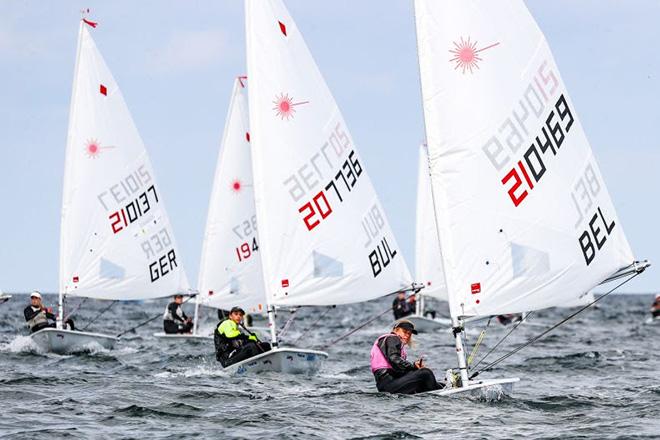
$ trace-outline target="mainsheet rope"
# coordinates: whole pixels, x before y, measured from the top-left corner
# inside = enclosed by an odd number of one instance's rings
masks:
[[[601,296],[595,299],[591,302],[544,331],[538,335],[530,339],[520,346],[503,355],[481,369],[471,374],[470,379],[477,377],[482,372],[491,370],[495,366],[514,354],[542,338],[553,330],[565,323],[604,298],[639,275],[642,271],[635,273],[631,276]],[[521,321],[512,330],[512,331],[520,325]]]
[[[163,315],[162,311],[156,315],[137,325],[117,335],[116,338],[119,338],[125,334],[133,331],[151,322],[159,317],[163,316]],[[186,303],[191,299],[195,297],[197,295],[192,295],[187,298],[187,299],[183,301],[181,305],[185,304]]]

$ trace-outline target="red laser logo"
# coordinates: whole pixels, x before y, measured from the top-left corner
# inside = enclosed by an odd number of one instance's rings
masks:
[[[462,36],[458,42],[453,41],[454,48],[448,51],[454,56],[448,61],[455,64],[454,70],[461,70],[464,75],[468,70],[471,74],[475,69],[479,69],[479,62],[483,61],[479,54],[481,52],[499,45],[499,41],[483,48],[477,48],[477,41],[472,42],[469,36],[466,41]]]

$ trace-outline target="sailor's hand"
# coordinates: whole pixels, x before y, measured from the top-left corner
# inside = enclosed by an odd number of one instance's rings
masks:
[[[418,369],[424,368],[423,359],[419,358],[414,364],[414,366]]]

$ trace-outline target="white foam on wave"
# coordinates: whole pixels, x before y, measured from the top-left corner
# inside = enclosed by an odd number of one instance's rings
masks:
[[[183,369],[177,372],[167,371],[157,373],[153,376],[159,378],[194,377],[228,377],[230,376],[219,367],[213,367],[206,365],[202,365],[200,366],[192,367]]]
[[[44,354],[44,351],[37,345],[33,339],[29,336],[18,335],[14,339],[10,341],[5,344],[0,345],[0,351],[4,352],[13,353],[33,353]]]

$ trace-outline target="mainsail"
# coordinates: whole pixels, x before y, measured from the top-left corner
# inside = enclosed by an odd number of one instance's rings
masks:
[[[222,150],[218,160],[211,197],[203,245],[198,284],[200,304],[218,308],[229,309],[234,306],[240,306],[250,313],[265,312],[265,296],[261,266],[261,251],[257,228],[251,160],[248,106],[246,92],[247,78],[241,77],[235,81],[223,135]]]
[[[107,299],[124,300],[162,297],[187,290],[188,284],[174,236],[164,205],[163,198],[145,148],[116,83],[95,45],[87,27],[89,23],[82,20],[80,28],[70,114],[66,153],[61,225],[60,264],[60,294]]]
[[[441,2],[432,0],[415,0],[417,36],[425,122],[435,208],[452,316],[491,315],[535,310],[571,302],[619,270],[634,263],[633,255],[593,154],[544,36],[521,0]]]
[[[427,147],[424,143],[419,150],[418,179],[417,187],[416,244],[415,248],[416,254],[415,264],[416,274],[416,281],[422,283],[425,288],[419,293],[447,301],[448,296],[442,264],[442,258],[438,236],[431,186]]]
[[[280,0],[247,0],[246,6],[247,60],[250,83],[249,104],[257,219],[262,244],[260,248],[268,303],[274,305],[329,305],[364,301],[396,291],[411,284],[410,274],[366,170],[344,120],[295,23]]]

